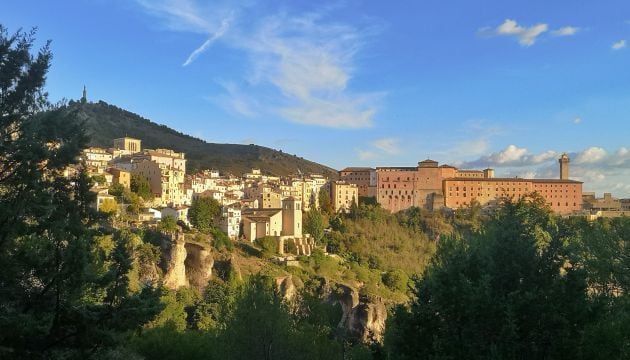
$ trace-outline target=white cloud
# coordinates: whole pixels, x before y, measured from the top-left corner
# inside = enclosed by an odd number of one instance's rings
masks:
[[[250,93],[263,88],[268,95],[263,106],[257,108],[259,112],[278,115],[294,123],[339,128],[364,128],[372,125],[382,93],[357,93],[348,88],[356,69],[354,59],[371,29],[361,29],[343,24],[331,22],[325,14],[313,13],[290,15],[284,13],[268,15],[229,5],[214,4],[204,7],[194,0],[136,0],[151,13],[164,19],[171,30],[205,33],[208,37],[204,43],[190,54],[183,66],[187,66],[216,41],[222,41],[225,45],[244,52],[250,61],[251,71],[244,77],[250,84]],[[240,109],[234,110],[240,113],[246,107],[247,94],[228,93],[227,105],[236,104]]]
[[[507,19],[495,29],[495,34],[503,36],[513,36],[517,38],[519,43],[523,46],[530,46],[534,44],[539,36],[544,33],[548,30],[548,25],[543,23],[536,24],[530,27],[526,27],[520,26],[515,20]]]
[[[573,123],[575,124],[579,124],[582,123],[582,119],[581,117],[577,117],[573,119]]]
[[[598,162],[605,158],[607,154],[603,148],[599,147],[591,147],[577,154],[574,162],[578,164],[583,163],[593,163]]]
[[[614,50],[618,50],[622,49],[626,47],[626,40],[620,40],[612,44],[611,48]]]
[[[371,143],[376,148],[390,155],[395,155],[401,152],[399,145],[399,140],[391,137],[377,139]]]
[[[567,26],[550,32],[555,36],[571,36],[576,34],[580,29],[581,28],[571,26]]]
[[[556,158],[560,153],[551,150],[543,152],[539,154],[532,154],[525,148],[520,148],[515,145],[509,145],[503,150],[483,156],[476,160],[462,163],[461,167],[470,167],[474,168],[481,167],[518,167],[535,165],[543,163]]]
[[[510,19],[506,19],[504,22],[495,28],[486,27],[479,29],[478,33],[490,36],[506,36],[513,37],[518,40],[519,44],[525,47],[531,46],[535,44],[538,38],[549,31],[549,25],[545,23],[539,23],[528,27],[520,25],[516,20]],[[581,30],[579,27],[569,26],[565,26],[549,32],[551,35],[558,37],[572,36],[576,34]]]

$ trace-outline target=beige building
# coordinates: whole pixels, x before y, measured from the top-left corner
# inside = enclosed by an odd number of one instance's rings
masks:
[[[129,171],[124,170],[111,167],[112,168],[108,168],[107,172],[109,172],[113,177],[112,182],[115,183],[121,184],[125,189],[129,189],[130,188],[131,178],[131,172]]]
[[[288,198],[282,201],[282,208],[270,209],[243,209],[241,214],[243,225],[243,232],[244,236],[248,241],[253,242],[257,239],[267,236],[275,237],[278,241],[280,249],[280,253],[284,253],[284,247],[287,240],[291,239],[295,240],[295,245],[302,245],[303,242],[295,239],[303,239],[304,235],[302,231],[302,211],[300,202],[292,198]],[[310,253],[312,249],[309,247],[308,249],[302,248],[301,254]]]
[[[330,191],[331,201],[332,205],[335,212],[348,212],[350,209],[353,202],[358,205],[358,188],[356,184],[351,184],[344,181],[332,181],[331,184],[331,193]]]
[[[87,167],[94,169],[96,173],[101,173],[107,168],[108,164],[112,159],[112,154],[105,149],[96,147],[90,147],[83,150],[83,159]]]
[[[141,145],[141,141],[142,140],[128,137],[124,137],[122,138],[118,138],[113,140],[114,150],[118,150],[117,154],[122,155],[128,155],[140,152],[142,150]]]
[[[278,208],[273,209],[246,209],[242,211],[243,230],[244,236],[248,241],[253,242],[257,239],[267,236],[279,237],[282,233],[282,209]]]
[[[289,198],[282,200],[282,236],[288,236],[300,238],[302,237],[302,213],[301,202],[293,198],[289,197]]]
[[[582,194],[583,204],[583,209],[591,212],[592,213],[599,211],[622,211],[622,204],[620,200],[616,198],[612,197],[612,193],[604,193],[603,198],[596,198],[595,193],[593,192],[586,192]]]

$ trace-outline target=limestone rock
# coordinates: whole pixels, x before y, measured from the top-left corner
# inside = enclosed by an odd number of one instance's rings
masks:
[[[369,301],[367,297],[361,297],[356,289],[346,285],[338,284],[335,293],[337,302],[341,305],[343,313],[342,318],[338,326],[346,330],[350,336],[364,343],[368,343],[382,342],[385,328],[385,324],[387,317],[387,310],[381,298],[375,298]]]
[[[166,272],[164,278],[164,286],[173,289],[177,289],[183,286],[188,286],[189,284],[186,274],[185,262],[187,255],[187,253],[184,240],[177,239],[170,249],[170,252],[166,258]]]

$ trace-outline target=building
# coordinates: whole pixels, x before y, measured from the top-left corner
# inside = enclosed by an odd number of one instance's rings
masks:
[[[303,234],[302,229],[302,215],[301,202],[293,198],[287,198],[282,201],[282,208],[278,209],[246,209],[242,210],[243,230],[244,238],[253,243],[257,238],[268,237],[274,237],[277,242],[278,248],[278,252],[281,256],[287,252],[291,252],[297,255],[310,255],[314,248],[315,244],[308,234]]]
[[[241,213],[241,208],[234,206],[223,206],[222,209],[219,225],[222,231],[225,232],[230,239],[235,240],[239,237],[240,233]]]
[[[253,243],[256,239],[268,236],[280,237],[282,233],[282,209],[278,208],[273,209],[247,209],[242,211],[243,230],[244,238]]]
[[[128,155],[137,153],[142,150],[141,145],[141,140],[129,137],[124,137],[122,138],[118,138],[113,140],[114,150],[118,150],[117,154],[122,155]]]
[[[108,164],[112,159],[112,154],[105,149],[96,147],[90,147],[83,150],[83,159],[86,166],[90,169],[94,169],[94,173],[101,173],[107,168]]]
[[[356,184],[351,184],[340,180],[331,182],[331,190],[330,194],[331,198],[331,202],[334,212],[348,212],[351,207],[353,202],[358,206],[358,188]]]
[[[125,170],[119,169],[113,167],[109,167],[107,171],[108,173],[112,174],[113,178],[112,182],[117,183],[121,185],[126,189],[130,189],[131,179],[131,172]]]
[[[588,211],[592,213],[599,211],[622,211],[622,204],[620,200],[616,198],[613,198],[611,193],[604,193],[603,198],[596,198],[596,197],[594,192],[587,192],[583,194],[583,209]]]
[[[161,210],[161,217],[162,219],[168,216],[172,217],[177,221],[181,221],[188,226],[190,226],[190,223],[188,219],[188,214],[189,206],[177,206],[175,207],[166,207]]]
[[[348,167],[338,172],[340,180],[345,181],[352,184],[356,184],[358,189],[358,197],[377,197],[376,190],[377,182],[376,169],[367,167]]]
[[[582,210],[582,183],[578,181],[553,179],[532,179],[510,178],[475,179],[453,178],[444,180],[444,190],[445,206],[449,208],[459,208],[469,206],[473,200],[484,206],[502,199],[518,199],[535,192],[542,196],[553,211],[559,214],[569,214]]]
[[[384,208],[396,212],[412,207],[419,207],[431,210],[446,207],[454,209],[467,206],[474,200],[483,205],[489,205],[503,198],[518,198],[533,192],[539,193],[553,210],[560,214],[568,214],[582,210],[582,182],[569,180],[569,157],[564,153],[559,160],[561,179],[541,179],[495,178],[494,169],[476,170],[464,170],[448,165],[439,165],[436,161],[429,159],[419,162],[417,167],[376,167],[377,202]],[[356,179],[361,172],[352,167],[345,175]]]

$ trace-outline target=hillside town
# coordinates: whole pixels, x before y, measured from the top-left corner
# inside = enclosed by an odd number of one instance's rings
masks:
[[[395,213],[415,206],[429,211],[469,207],[475,202],[485,208],[496,207],[503,198],[519,198],[534,192],[540,194],[555,213],[565,216],[585,216],[590,219],[621,216],[630,212],[630,199],[617,199],[607,192],[602,199],[582,190],[583,183],[569,178],[569,157],[564,153],[559,160],[559,179],[497,178],[491,168],[480,170],[464,170],[428,159],[420,162],[414,167],[382,167],[370,168],[348,167],[339,171],[339,180],[328,179],[318,174],[297,174],[284,177],[267,174],[260,168],[241,175],[223,174],[216,170],[205,170],[187,175],[185,154],[169,149],[142,149],[142,140],[129,137],[114,139],[112,148],[91,147],[83,150],[83,161],[89,173],[96,181],[93,191],[97,193],[96,207],[99,211],[109,204],[115,204],[119,207],[116,211],[126,212],[124,204],[118,204],[114,196],[109,193],[112,183],[130,190],[133,176],[138,176],[148,183],[151,196],[133,216],[134,221],[146,223],[157,222],[169,215],[186,226],[190,226],[188,211],[193,201],[200,198],[213,198],[222,208],[216,223],[231,240],[241,239],[252,242],[261,237],[271,236],[280,241],[305,238],[305,244],[309,244],[309,235],[302,232],[302,213],[318,207],[321,195],[328,196],[333,213],[349,212],[352,206],[371,198],[383,208]],[[302,253],[309,254],[308,245]]]

